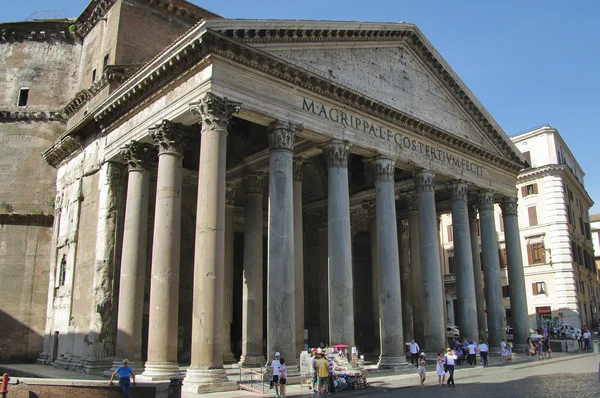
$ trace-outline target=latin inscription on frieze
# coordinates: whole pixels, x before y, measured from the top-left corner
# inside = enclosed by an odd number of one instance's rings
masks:
[[[309,112],[320,117],[342,125],[364,134],[366,134],[376,139],[380,139],[398,147],[402,151],[407,150],[416,152],[433,160],[442,163],[447,164],[477,175],[483,175],[484,168],[476,163],[448,152],[446,150],[424,143],[417,139],[412,138],[398,131],[393,131],[382,126],[371,120],[363,119],[339,109],[321,104],[303,97],[302,107],[303,111]]]

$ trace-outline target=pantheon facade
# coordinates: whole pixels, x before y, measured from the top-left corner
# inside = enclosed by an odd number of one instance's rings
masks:
[[[396,368],[405,364],[405,342],[414,337],[427,352],[447,346],[443,276],[440,263],[439,215],[452,213],[456,271],[458,321],[463,337],[488,339],[494,349],[504,337],[505,322],[493,205],[499,202],[503,211],[516,344],[526,343],[528,322],[516,203],[516,175],[527,163],[508,137],[418,29],[413,24],[266,20],[235,20],[208,17],[201,20],[101,100],[87,98],[73,105],[65,133],[42,155],[57,171],[53,248],[43,361],[61,367],[82,366],[88,371],[109,370],[112,361],[127,357],[146,379],[163,380],[179,373],[180,365],[188,363],[183,388],[199,393],[228,383],[223,364],[235,361],[245,367],[262,365],[278,350],[293,369],[305,344],[346,344],[379,354],[379,367]]]

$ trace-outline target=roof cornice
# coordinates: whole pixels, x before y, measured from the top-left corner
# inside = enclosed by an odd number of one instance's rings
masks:
[[[194,23],[198,22],[201,18],[221,18],[220,16],[211,12],[184,1],[179,1],[180,4],[174,5],[173,1],[165,0],[134,0],[134,1],[161,9],[183,19],[187,19]],[[104,16],[108,11],[118,0],[93,0],[77,19],[77,31],[83,39],[93,28]]]
[[[502,138],[502,133],[495,130],[482,113],[476,114],[478,108],[473,104],[467,108],[474,112],[474,119],[486,134],[503,149],[503,157],[498,155],[400,111],[348,88],[336,84],[309,71],[250,46],[224,34],[206,29],[206,23],[202,23],[192,29],[176,44],[168,48],[126,82],[94,111],[94,118],[102,128],[106,129],[160,89],[209,56],[221,57],[288,82],[396,125],[462,152],[467,152],[498,167],[516,174],[523,166],[518,156]],[[395,41],[404,40],[417,50],[419,38],[415,36],[415,32],[406,29],[386,32],[382,31],[367,31],[364,35],[370,35],[372,40],[381,40],[381,37],[394,37]],[[461,98],[468,104],[468,97],[465,93]],[[455,90],[459,90],[458,84],[454,84]],[[76,132],[70,131],[66,135]],[[433,63],[431,59],[427,63]]]
[[[550,164],[539,167],[524,169],[519,174],[517,183],[520,184],[526,183],[543,177],[549,175],[563,176],[569,180],[570,185],[576,189],[584,199],[590,209],[594,203],[582,184],[577,180],[568,166],[563,164]]]
[[[15,111],[7,110],[0,110],[0,122],[27,121],[57,121],[65,123],[66,121],[61,111],[47,110],[33,110],[26,109],[22,110]]]
[[[0,43],[8,42],[29,41],[45,42],[61,41],[69,43],[73,43],[76,37],[69,29],[74,20],[68,20],[29,21],[9,23],[4,23],[0,24]]]

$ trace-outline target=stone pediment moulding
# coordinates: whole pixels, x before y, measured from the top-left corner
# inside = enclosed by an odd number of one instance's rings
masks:
[[[507,144],[502,146],[505,156],[498,156],[478,146],[386,105],[345,87],[337,85],[326,79],[278,58],[212,31],[207,30],[163,63],[155,66],[151,73],[141,70],[121,86],[122,90],[116,92],[94,116],[101,128],[108,132],[113,125],[133,108],[138,105],[193,66],[201,66],[203,62],[209,62],[209,56],[222,57],[283,80],[390,123],[459,151],[469,153],[487,162],[514,173],[522,168],[520,160]],[[490,123],[483,131],[488,135],[496,137],[493,142],[499,143],[503,140]],[[479,119],[482,124],[486,119],[482,114]],[[461,98],[468,100],[468,95],[464,94]],[[415,36],[412,41],[421,41]],[[476,109],[474,105],[465,109]],[[396,39],[400,32],[396,33]]]

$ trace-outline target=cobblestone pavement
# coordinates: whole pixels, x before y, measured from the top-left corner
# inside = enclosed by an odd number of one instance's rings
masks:
[[[481,367],[460,369],[455,373],[456,387],[445,386],[441,388],[437,385],[437,379],[434,372],[427,372],[426,388],[421,389],[418,385],[418,377],[416,373],[412,378],[394,376],[387,378],[375,378],[368,389],[339,394],[338,397],[346,396],[352,398],[378,396],[389,397],[466,397],[505,398],[520,397],[533,398],[600,397],[600,383],[599,376],[600,354],[553,358],[541,361],[533,360],[519,364],[486,368]],[[301,397],[310,397],[310,394],[302,394]]]

